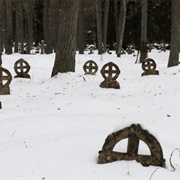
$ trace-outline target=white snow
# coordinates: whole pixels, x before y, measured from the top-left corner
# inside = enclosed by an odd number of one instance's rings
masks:
[[[88,179],[95,180],[138,180],[160,179],[167,180],[180,179],[180,159],[178,150],[174,151],[171,160],[176,170],[174,172],[169,162],[170,156],[173,150],[180,147],[180,66],[167,68],[169,51],[160,53],[154,49],[148,56],[156,61],[160,76],[154,75],[141,77],[142,69],[140,64],[135,64],[136,57],[129,55],[123,55],[118,59],[115,54],[110,55],[108,54],[98,55],[96,51],[90,56],[86,51],[84,55],[76,55],[76,73],[61,73],[51,79],[51,74],[55,56],[54,54],[48,55],[25,55],[15,54],[2,56],[3,63],[3,67],[8,69],[14,78],[15,75],[14,64],[18,59],[23,58],[30,64],[31,68],[29,73],[32,79],[13,78],[10,85],[11,95],[1,95],[2,109],[0,109],[0,179],[15,179],[19,180],[32,179],[42,180],[61,179],[84,180]],[[98,153],[101,149],[107,136],[111,133],[131,125],[133,123],[139,123],[156,137],[161,144],[166,162],[166,168],[157,167],[153,166],[145,167],[135,161],[121,161],[105,164],[97,164]],[[121,73],[117,80],[120,83],[121,89],[108,89],[100,88],[99,86],[103,79],[100,73],[102,66],[109,62],[114,62],[119,66]],[[89,75],[84,75],[83,66],[87,60],[95,60],[99,68],[97,74],[93,76]],[[124,140],[114,147],[122,152],[127,150],[127,142]],[[149,150],[146,145],[141,142],[139,152],[142,154],[149,154]]]

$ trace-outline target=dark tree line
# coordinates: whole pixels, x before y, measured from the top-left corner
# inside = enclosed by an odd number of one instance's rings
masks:
[[[147,44],[156,42],[161,43],[174,43],[178,52],[179,46],[177,42],[179,42],[179,19],[174,17],[178,17],[179,0],[103,0],[70,0],[66,1],[62,0],[0,0],[0,44],[1,53],[3,49],[5,49],[5,53],[10,54],[14,52],[26,53],[30,53],[33,43],[37,46],[43,39],[46,44],[45,53],[49,54],[55,51],[56,53],[56,59],[52,76],[60,72],[75,71],[75,62],[69,62],[70,59],[75,59],[75,51],[77,48],[82,55],[87,44],[96,44],[99,55],[105,52],[107,47],[113,49],[116,42],[116,52],[119,57],[121,49],[127,47],[130,43],[137,49],[141,51],[140,63],[147,55]],[[177,63],[177,59],[175,63],[169,63],[169,67]],[[65,54],[69,51],[69,55]]]

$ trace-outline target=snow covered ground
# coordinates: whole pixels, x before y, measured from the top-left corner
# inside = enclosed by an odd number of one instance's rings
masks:
[[[8,69],[14,78],[15,74],[14,69],[14,64],[18,59],[23,58],[30,64],[31,68],[29,73],[32,79],[13,78],[10,85],[11,95],[1,95],[2,109],[0,109],[0,179],[15,179],[19,180],[32,179],[42,180],[61,179],[84,180],[88,179],[95,180],[139,180],[160,179],[167,180],[180,179],[180,162],[179,151],[175,150],[171,158],[172,163],[175,168],[175,172],[169,163],[170,156],[173,150],[180,147],[180,67],[167,68],[167,64],[169,52],[163,53],[154,50],[148,55],[156,61],[160,76],[154,75],[141,77],[142,70],[141,65],[134,63],[136,58],[131,55],[123,55],[119,60],[114,53],[111,55],[107,54],[99,55],[96,53],[89,56],[87,52],[83,55],[76,54],[76,73],[63,73],[51,78],[51,74],[55,56],[54,54],[48,55],[25,55],[15,54],[2,56],[3,63],[3,67]],[[133,123],[139,123],[156,137],[161,144],[166,162],[166,168],[157,167],[153,166],[145,167],[135,161],[121,161],[105,164],[97,164],[98,151],[101,150],[105,139],[110,133],[131,125]],[[121,89],[108,89],[100,88],[99,86],[103,79],[100,73],[102,66],[109,62],[114,62],[119,66],[121,73],[117,80],[120,83]],[[93,76],[89,75],[84,75],[83,66],[87,60],[93,60],[97,63],[99,68],[97,74]],[[123,140],[114,148],[118,151],[126,151],[127,147],[127,140]],[[145,144],[141,141],[139,150],[139,154],[149,154],[149,150]]]

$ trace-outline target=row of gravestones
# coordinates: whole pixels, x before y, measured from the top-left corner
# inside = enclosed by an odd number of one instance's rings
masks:
[[[10,94],[10,90],[9,86],[12,80],[12,76],[10,72],[6,69],[2,67],[0,67],[0,95],[5,95]],[[30,75],[28,73],[30,69],[30,67],[28,63],[23,59],[19,59],[19,60],[15,62],[14,67],[14,69],[17,75],[16,74],[15,78],[21,77],[22,78],[30,78]]]
[[[111,88],[120,89],[120,85],[119,84],[116,80],[118,77],[120,73],[120,70],[118,66],[112,62],[109,62],[102,67],[101,72],[100,70],[102,77],[103,75],[104,80],[100,85],[100,87],[105,88]],[[142,64],[142,68],[144,71],[142,74],[142,76],[149,75],[159,75],[159,71],[156,70],[156,64],[154,60],[149,58],[147,58]],[[98,70],[98,67],[95,61],[90,60],[86,62],[83,67],[86,76],[88,74],[91,75],[95,75]]]
[[[104,65],[101,70],[101,73],[104,79],[104,80],[100,85],[100,87],[105,88],[112,88],[119,89],[120,87],[119,83],[115,80],[119,77],[120,71],[119,67],[115,64],[111,62]],[[2,67],[0,67],[0,95],[10,94],[9,86],[12,79],[10,72]],[[20,59],[14,63],[14,69],[17,75],[16,74],[15,78],[19,77],[24,78],[30,78],[30,76],[28,73],[30,69],[30,67],[28,63],[23,59]],[[147,58],[142,64],[142,68],[144,71],[141,76],[155,74],[159,74],[159,71],[156,70],[156,65],[155,60]],[[98,68],[97,64],[95,62],[91,60],[89,60],[84,64],[83,68],[85,72],[85,74],[89,74],[93,75],[97,73]]]

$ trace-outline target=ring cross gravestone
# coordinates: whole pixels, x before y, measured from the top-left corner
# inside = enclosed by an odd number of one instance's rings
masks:
[[[106,139],[101,151],[99,151],[99,163],[107,163],[119,160],[135,160],[140,163],[144,166],[154,165],[155,166],[160,166],[164,167],[165,165],[165,159],[163,158],[163,154],[162,149],[160,144],[155,137],[146,130],[143,129],[140,124],[133,124],[129,127],[127,127],[119,131],[113,133],[109,135]],[[117,143],[126,138],[128,138],[127,152],[125,153],[113,151],[114,148]],[[151,155],[144,155],[138,154],[139,144],[140,140],[144,142],[148,147],[151,153]]]
[[[10,94],[10,90],[9,86],[12,80],[12,77],[10,73],[7,69],[5,69],[2,67],[0,67],[0,95],[5,95]]]
[[[97,62],[95,62],[91,60],[90,60],[86,62],[83,67],[85,74],[85,75],[90,74],[91,75],[95,75],[98,69],[98,67],[96,63]]]
[[[120,89],[120,85],[119,84],[116,80],[118,77],[120,73],[120,71],[119,67],[115,64],[111,62],[110,62],[106,64],[102,67],[101,71],[102,77],[103,75],[104,80],[100,85],[100,87],[105,88],[111,88]]]
[[[19,59],[19,60],[15,62],[14,67],[14,69],[17,75],[16,74],[15,78],[19,77],[24,78],[30,78],[30,75],[28,73],[30,69],[30,67],[28,63],[23,59]]]
[[[145,59],[142,63],[142,68],[144,71],[142,74],[142,76],[149,75],[159,75],[159,71],[156,70],[156,64],[154,60],[150,58]]]

